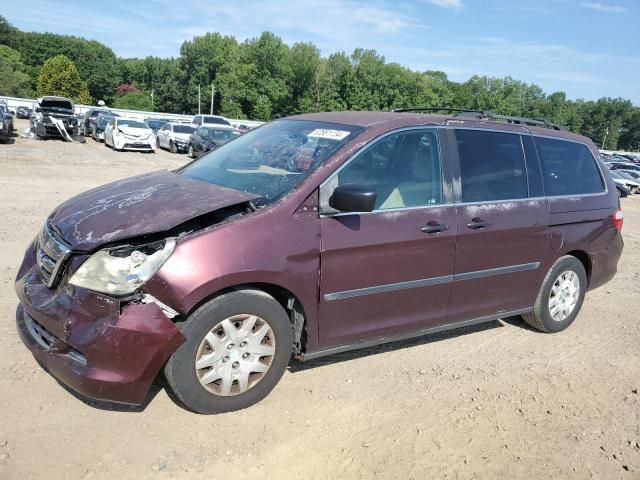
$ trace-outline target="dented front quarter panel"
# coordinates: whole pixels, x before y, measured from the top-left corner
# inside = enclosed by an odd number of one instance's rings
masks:
[[[20,302],[16,316],[18,330],[23,341],[35,356],[54,376],[73,389],[86,396],[93,398],[135,404],[143,402],[153,380],[168,358],[185,339],[183,335],[157,305],[127,302],[105,295],[69,285],[67,272],[56,289],[50,289],[43,283],[31,246],[25,257],[15,286]],[[26,313],[58,339],[48,350],[37,343],[26,327]],[[68,354],[72,349],[80,352],[86,359],[86,365],[74,361]],[[73,259],[68,271],[72,271],[85,259],[80,256]]]

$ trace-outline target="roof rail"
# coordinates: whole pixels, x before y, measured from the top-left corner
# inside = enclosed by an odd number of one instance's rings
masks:
[[[401,108],[396,108],[391,111],[396,113],[411,112],[426,112],[445,111],[457,113],[476,113],[480,115],[486,116],[489,112],[481,110],[464,109],[447,107],[439,107],[423,107]]]
[[[566,127],[554,123],[546,119],[542,119],[502,115],[496,114],[487,110],[482,110],[464,109],[445,107],[414,107],[410,108],[396,108],[391,111],[396,113],[409,112],[430,112],[445,111],[454,113],[458,116],[474,118],[478,120],[501,121],[508,123],[514,124],[535,126],[548,128],[556,130],[567,130]]]

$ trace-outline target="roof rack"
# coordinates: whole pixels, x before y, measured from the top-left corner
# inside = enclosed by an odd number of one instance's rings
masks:
[[[487,110],[480,110],[464,109],[445,107],[414,107],[410,108],[396,108],[391,111],[396,113],[409,112],[432,112],[443,111],[456,113],[456,116],[472,118],[479,120],[500,121],[513,124],[535,126],[548,128],[556,130],[566,130],[566,127],[552,122],[546,119],[542,119],[500,115]]]

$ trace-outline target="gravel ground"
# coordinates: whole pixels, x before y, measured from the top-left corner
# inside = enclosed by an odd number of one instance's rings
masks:
[[[12,283],[25,248],[52,207],[74,194],[115,179],[152,170],[178,167],[187,158],[163,152],[152,154],[114,152],[90,140],[84,145],[16,138],[12,145],[0,145],[0,338],[0,479],[125,479],[276,478],[325,479],[329,478],[466,479],[508,478],[513,479],[640,479],[640,295],[640,197],[624,199],[626,247],[616,279],[587,296],[582,312],[570,330],[554,335],[537,334],[518,319],[493,322],[482,326],[292,366],[269,397],[255,407],[239,412],[214,416],[195,415],[175,406],[159,381],[148,404],[137,409],[88,402],[75,397],[41,369],[19,339],[13,322],[17,302]]]

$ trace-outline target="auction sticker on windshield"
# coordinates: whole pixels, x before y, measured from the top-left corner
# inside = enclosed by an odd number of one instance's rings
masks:
[[[306,136],[312,137],[328,139],[335,140],[341,140],[347,137],[351,133],[348,131],[337,130],[327,129],[315,129]]]

